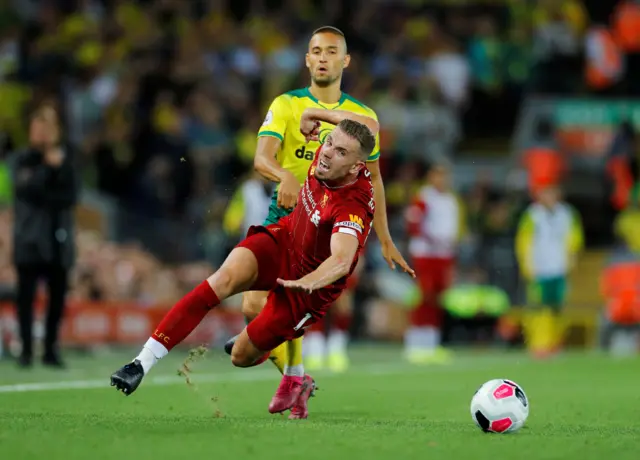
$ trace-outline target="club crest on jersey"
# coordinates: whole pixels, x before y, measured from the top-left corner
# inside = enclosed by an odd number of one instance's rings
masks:
[[[325,193],[320,204],[320,205],[323,209],[326,205],[329,199],[329,195],[325,192]]]
[[[310,175],[313,176],[315,172],[316,168],[315,164],[314,166],[311,167],[310,171]]]
[[[320,144],[324,144],[325,141],[327,136],[331,133],[332,129],[324,128],[319,131],[318,138]]]

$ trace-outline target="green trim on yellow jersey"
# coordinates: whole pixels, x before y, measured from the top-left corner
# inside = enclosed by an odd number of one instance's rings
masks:
[[[284,139],[282,135],[276,132],[272,131],[263,131],[258,133],[258,137],[265,137],[265,136],[278,138],[279,140],[283,141]]]
[[[294,90],[284,93],[293,97],[304,98],[310,98],[313,102],[326,109],[332,110],[335,109],[343,104],[345,100],[351,100],[356,103],[364,107],[366,107],[349,96],[346,93],[342,92],[339,100],[336,106],[330,108],[326,106],[335,104],[327,104],[320,102],[310,91],[310,87]]]
[[[376,153],[372,154],[367,158],[366,162],[374,162],[379,160],[381,153],[379,150]]]

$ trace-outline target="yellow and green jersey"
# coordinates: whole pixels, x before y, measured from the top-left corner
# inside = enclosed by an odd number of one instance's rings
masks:
[[[315,153],[334,126],[323,122],[320,129],[319,141],[311,141],[307,144],[300,130],[300,121],[303,111],[308,108],[317,108],[333,110],[343,110],[372,118],[377,120],[377,115],[373,110],[347,94],[343,93],[339,101],[333,104],[322,103],[312,95],[308,87],[288,92],[280,95],[273,100],[257,137],[268,136],[276,137],[281,140],[281,147],[277,154],[277,161],[285,169],[289,171],[303,184]],[[265,223],[274,223],[291,211],[277,208],[277,188],[270,207],[269,217]],[[376,145],[367,162],[377,161],[380,155],[379,135],[376,135]]]
[[[518,225],[515,241],[515,248],[518,261],[522,271],[526,278],[536,280],[566,276],[571,268],[573,257],[584,248],[584,233],[580,217],[576,211],[569,205],[565,203],[559,203],[552,209],[548,209],[537,202],[528,207],[522,216]]]

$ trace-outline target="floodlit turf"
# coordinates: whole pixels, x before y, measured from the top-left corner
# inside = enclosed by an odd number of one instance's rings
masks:
[[[130,355],[112,355],[72,360],[72,370],[61,374],[36,368],[30,372],[16,370],[11,363],[0,362],[0,459],[127,459],[233,460],[244,459],[452,459],[581,459],[637,459],[640,442],[640,362],[635,359],[618,361],[599,355],[571,354],[546,363],[533,362],[521,354],[463,353],[449,366],[415,368],[398,361],[399,350],[381,347],[355,350],[353,367],[347,375],[316,374],[321,389],[311,403],[310,420],[294,421],[267,413],[267,405],[277,385],[277,375],[269,362],[252,370],[233,369],[223,355],[211,355],[195,366],[194,387],[187,387],[175,373],[186,352],[177,351],[158,365],[135,394],[127,398],[106,385],[109,375]],[[469,402],[476,388],[486,380],[503,377],[513,379],[523,386],[531,402],[531,414],[525,429],[514,435],[485,435],[477,429],[469,416]],[[56,390],[44,390],[52,382],[60,382]]]

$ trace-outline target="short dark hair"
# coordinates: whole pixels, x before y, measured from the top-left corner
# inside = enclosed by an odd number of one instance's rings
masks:
[[[344,119],[337,125],[344,133],[358,141],[360,145],[361,155],[365,161],[369,157],[375,147],[376,141],[375,137],[369,128],[365,125],[356,121],[348,119]]]
[[[313,31],[314,32],[311,34],[311,38],[317,34],[322,33],[329,33],[342,37],[343,40],[345,45],[345,52],[347,52],[347,46],[345,34],[339,28],[332,26],[327,26],[329,25],[320,27]]]

